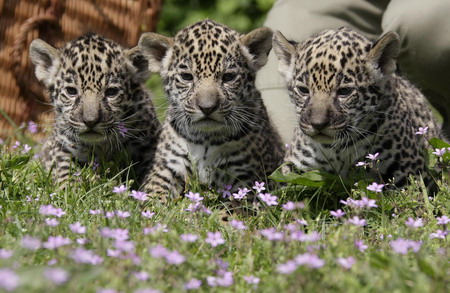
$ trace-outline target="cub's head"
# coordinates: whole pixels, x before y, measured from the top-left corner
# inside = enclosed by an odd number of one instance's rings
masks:
[[[30,48],[30,57],[35,66],[36,77],[46,86],[55,109],[56,130],[74,142],[80,142],[91,144],[101,143],[114,137],[118,138],[121,131],[132,118],[131,106],[133,105],[133,89],[148,78],[149,73],[146,59],[142,57],[137,48],[127,50],[123,49],[117,44],[98,35],[92,34],[87,34],[71,42],[59,49],[53,47],[42,40],[37,39],[32,42]]]
[[[148,58],[151,72],[160,72],[163,79],[165,91],[168,97],[170,104],[168,111],[171,123],[181,134],[194,140],[204,137],[227,137],[236,135],[253,127],[254,119],[252,112],[259,106],[260,98],[256,90],[254,83],[256,71],[262,67],[267,61],[267,56],[271,49],[271,43],[272,31],[267,28],[256,29],[247,34],[243,35],[227,27],[206,19],[180,31],[173,39],[154,33],[146,33],[142,35],[139,44],[141,50]]]
[[[396,58],[399,48],[399,36],[393,32],[387,33],[374,43],[353,30],[346,28],[335,30],[327,30],[301,43],[290,42],[279,32],[275,33],[273,39],[274,50],[279,60],[278,70],[285,78],[290,96],[295,105],[300,129],[306,134],[321,143],[334,143],[340,140],[346,140],[351,136],[367,135],[370,129],[376,122],[374,117],[385,102],[383,94],[388,87],[386,82],[396,70]]]

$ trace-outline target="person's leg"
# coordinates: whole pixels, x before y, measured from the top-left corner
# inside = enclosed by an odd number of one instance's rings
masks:
[[[275,30],[279,30],[288,38],[298,41],[302,41],[314,34],[326,29],[338,28],[344,26],[349,26],[360,31],[367,36],[375,39],[381,32],[381,24],[382,14],[388,2],[384,0],[375,1],[353,0],[278,0],[270,11],[266,20],[265,25]],[[276,55],[272,52],[267,63],[258,74],[257,85],[261,92],[271,118],[281,135],[284,142],[289,143],[293,134],[293,130],[297,123],[294,113],[294,108],[288,97],[284,82],[278,72]]]
[[[450,1],[446,0],[392,0],[386,9],[382,22],[382,28],[384,32],[391,31],[395,31],[400,35],[401,41],[401,49],[398,61],[402,74],[420,87],[429,100],[432,105],[440,112],[444,119],[443,129],[447,137],[450,138],[450,17],[448,16],[450,12]]]

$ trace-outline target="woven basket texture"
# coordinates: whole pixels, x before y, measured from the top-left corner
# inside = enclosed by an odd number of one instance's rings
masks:
[[[51,125],[52,117],[52,110],[43,87],[34,76],[34,68],[28,56],[29,45],[33,39],[40,38],[54,46],[59,47],[85,33],[90,32],[95,32],[113,40],[126,47],[136,46],[141,33],[147,31],[154,31],[163,0],[0,0],[0,138],[13,137],[15,128],[11,122],[19,126],[32,120],[42,127]]]

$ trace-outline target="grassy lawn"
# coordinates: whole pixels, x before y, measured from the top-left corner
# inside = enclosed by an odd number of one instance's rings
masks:
[[[24,139],[14,148],[4,141],[0,148],[0,291],[29,292],[215,292],[450,292],[450,248],[447,230],[450,225],[450,190],[447,172],[437,177],[441,191],[432,197],[422,190],[420,183],[413,183],[403,191],[371,191],[362,182],[350,191],[338,188],[339,183],[322,182],[320,177],[297,178],[296,184],[258,192],[259,186],[251,187],[246,196],[264,194],[248,207],[256,212],[251,215],[234,214],[227,222],[222,221],[224,205],[221,201],[222,195],[191,181],[188,196],[162,206],[136,191],[126,169],[117,175],[112,165],[105,163],[98,168],[86,167],[73,174],[68,188],[60,189],[52,183],[49,176],[33,158],[34,148],[30,150],[24,144],[31,141]]]

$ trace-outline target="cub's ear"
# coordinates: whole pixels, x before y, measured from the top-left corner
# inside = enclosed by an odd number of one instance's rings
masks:
[[[241,36],[240,40],[244,47],[244,54],[249,61],[251,66],[255,71],[259,69],[266,64],[270,51],[272,47],[271,40],[273,34],[272,30],[266,27],[262,27],[254,30],[242,36]]]
[[[148,60],[148,67],[151,72],[160,72],[163,60],[166,55],[168,50],[173,46],[173,39],[156,33],[148,32],[142,34],[140,38],[138,46],[140,50]]]
[[[286,39],[282,33],[278,31],[276,31],[273,36],[272,42],[275,54],[278,59],[278,70],[285,79],[289,79],[289,74],[291,74],[291,67],[294,62],[295,54],[296,50],[294,45]]]
[[[380,70],[382,74],[388,76],[394,73],[397,67],[396,63],[396,59],[399,53],[400,45],[399,37],[397,33],[393,32],[388,32],[380,37],[372,46],[368,54],[368,61],[375,69]]]
[[[40,39],[34,39],[31,44],[29,51],[29,55],[31,60],[35,66],[35,74],[38,80],[42,82],[47,86],[51,85],[52,74],[52,70],[55,66],[59,57],[59,51],[55,48],[44,41]]]
[[[134,78],[135,77],[137,81],[141,83],[146,81],[149,78],[150,74],[149,67],[149,63],[147,59],[141,51],[139,46],[135,47],[125,51],[125,55],[130,62],[132,66],[131,70],[134,74]]]

